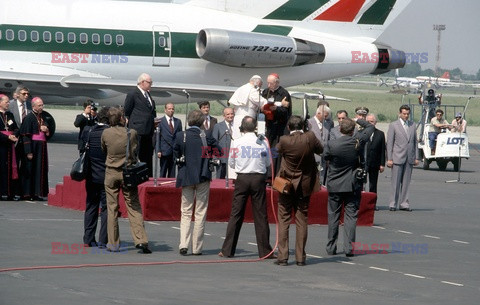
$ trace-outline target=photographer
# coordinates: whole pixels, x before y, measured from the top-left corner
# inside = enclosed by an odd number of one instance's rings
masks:
[[[355,242],[355,236],[357,217],[365,173],[357,174],[357,168],[363,168],[363,159],[364,145],[371,135],[375,126],[360,119],[356,121],[365,129],[358,132],[353,136],[355,128],[355,121],[347,118],[340,121],[340,127],[341,137],[328,142],[325,148],[324,155],[325,160],[329,161],[329,166],[327,182],[328,198],[328,241],[326,250],[329,255],[335,255],[337,250],[337,242],[338,236],[340,215],[343,205],[345,209],[344,224],[344,251],[346,256],[350,257],[354,255],[352,251],[352,242]]]
[[[174,154],[176,162],[178,166],[178,174],[176,182],[176,187],[182,187],[181,213],[180,230],[180,237],[179,254],[186,255],[191,244],[192,244],[192,255],[201,255],[202,253],[204,230],[209,197],[210,182],[212,177],[211,169],[211,149],[215,148],[219,149],[214,138],[205,135],[205,132],[200,128],[204,122],[205,118],[204,114],[199,110],[194,110],[188,114],[187,120],[190,127],[185,131],[180,133],[176,136],[174,147]],[[196,203],[195,208],[195,221],[193,229],[193,237],[191,231],[191,225],[192,213],[194,206],[194,199]]]
[[[265,176],[267,168],[270,164],[268,146],[264,140],[256,136],[254,132],[256,128],[257,122],[255,118],[246,115],[242,120],[240,130],[244,135],[232,143],[231,154],[229,160],[229,166],[234,169],[237,174],[230,218],[227,227],[226,237],[219,256],[224,257],[233,257],[235,253],[239,235],[243,222],[247,201],[250,196],[251,198],[257,244],[260,258],[274,258],[273,252],[269,241],[270,231],[268,223],[266,203],[266,189]]]
[[[424,99],[422,94],[419,96],[418,101],[420,105],[424,105],[426,106],[425,111],[423,115],[426,113],[428,113],[428,121],[429,123],[431,119],[435,117],[435,115],[436,107],[441,105],[441,103],[442,95],[440,94],[436,96],[435,97],[435,93],[433,89],[429,89],[427,92],[427,95]],[[422,119],[422,124],[424,121],[425,117],[423,116]]]

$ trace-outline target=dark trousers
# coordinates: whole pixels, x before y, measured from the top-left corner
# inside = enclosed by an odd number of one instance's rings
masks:
[[[368,170],[368,178],[369,188],[369,192],[377,193],[377,187],[379,172],[379,168],[373,168],[369,167]]]
[[[355,242],[355,237],[358,209],[360,201],[360,193],[355,192],[329,192],[328,197],[328,242],[326,248],[327,253],[332,254],[336,252],[340,217],[342,206],[344,206],[344,249],[346,255],[352,253],[352,243]]]
[[[153,164],[152,160],[153,152],[152,135],[138,135],[138,157],[141,162],[145,162],[146,163],[149,170],[149,177],[153,177]]]
[[[84,217],[84,236],[83,238],[84,244],[96,246],[97,242],[95,237],[99,213],[99,207],[101,210],[100,216],[101,218],[101,223],[98,243],[104,245],[108,244],[107,227],[107,212],[105,188],[103,183],[99,184],[86,179],[86,191],[87,195],[86,202],[86,207]]]
[[[287,261],[289,256],[289,227],[291,222],[292,210],[294,211],[296,228],[295,252],[296,262],[305,262],[306,256],[305,247],[308,234],[308,211],[310,196],[306,197],[301,197],[302,191],[300,187],[295,194],[289,195],[279,194],[278,213],[278,219],[279,223],[278,226],[279,231],[278,242],[278,261]]]
[[[164,178],[166,177],[171,178],[175,178],[176,174],[174,158],[173,154],[169,156],[164,156],[162,155],[160,159],[160,177]]]
[[[243,223],[247,200],[251,197],[253,216],[259,257],[263,257],[269,254],[272,250],[269,239],[270,232],[267,215],[266,201],[266,195],[265,174],[238,174],[236,179],[230,218],[227,227],[226,237],[222,247],[222,252],[225,256],[232,257],[234,256],[241,228]]]
[[[225,179],[227,171],[227,164],[225,163],[221,163],[219,167],[217,168],[216,173],[216,178],[219,179]]]

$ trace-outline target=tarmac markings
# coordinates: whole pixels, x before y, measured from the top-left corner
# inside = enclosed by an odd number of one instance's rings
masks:
[[[414,234],[412,232],[400,230],[395,231],[399,233],[410,234]]]
[[[457,286],[463,287],[465,285],[458,283],[446,281],[441,281],[441,283],[452,285]]]
[[[429,238],[436,239],[440,239],[440,237],[428,235],[423,235],[424,237]]]
[[[372,269],[386,272],[390,271],[391,270],[383,268],[371,266],[368,268]]]
[[[464,244],[470,244],[470,243],[466,241],[454,240],[452,241],[454,242]]]

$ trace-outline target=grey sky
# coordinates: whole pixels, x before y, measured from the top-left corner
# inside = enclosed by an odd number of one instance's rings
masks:
[[[450,69],[458,67],[466,74],[476,74],[480,67],[480,24],[479,20],[480,1],[474,0],[413,0],[410,4],[380,38],[393,47],[408,52],[419,53],[428,52],[428,63],[422,64],[422,69],[434,68],[435,64],[437,40],[437,32],[433,30],[433,24],[446,24],[446,30],[441,33],[440,67]]]

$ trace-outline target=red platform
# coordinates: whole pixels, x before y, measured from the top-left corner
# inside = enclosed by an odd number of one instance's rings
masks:
[[[157,187],[154,186],[153,179],[139,186],[139,196],[142,207],[144,219],[158,221],[180,221],[181,188],[175,188],[175,183],[173,179],[165,178],[159,178]],[[55,189],[51,189],[48,198],[49,205],[85,211],[85,205],[86,195],[84,182],[78,182],[71,180],[69,176],[64,176],[63,184],[58,184]],[[230,182],[229,188],[225,188],[225,180],[216,180],[211,182],[209,204],[207,214],[207,221],[227,222],[229,218],[231,209],[231,203],[233,195],[233,187]],[[328,193],[324,187],[322,191],[315,193],[311,198],[308,219],[310,224],[328,224],[327,211],[327,203]],[[372,226],[374,219],[374,210],[376,199],[376,193],[363,192],[358,215],[357,225],[362,226]],[[269,222],[274,223],[275,221],[270,202],[271,189],[267,188],[267,203]],[[253,218],[250,205],[248,203],[245,218],[245,222],[253,222]],[[122,194],[120,196],[120,211],[122,215],[126,217],[126,210]],[[278,198],[278,193],[274,191],[274,208],[276,213]]]

